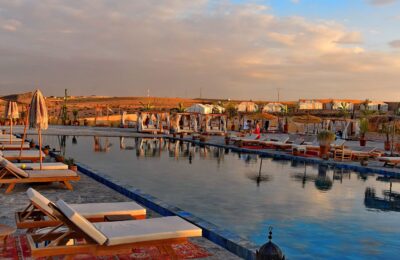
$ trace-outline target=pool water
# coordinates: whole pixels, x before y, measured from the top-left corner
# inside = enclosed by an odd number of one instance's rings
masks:
[[[291,259],[396,259],[400,253],[400,183],[390,181],[386,178],[378,175],[352,172],[341,169],[333,169],[326,166],[306,165],[300,162],[262,158],[252,154],[240,154],[216,147],[202,147],[180,142],[173,143],[162,139],[111,138],[98,137],[44,136],[44,143],[59,150],[66,155],[125,182],[172,205],[179,207],[214,224],[232,231],[258,245],[265,244],[269,226],[273,226],[273,241],[281,247],[287,257]]]

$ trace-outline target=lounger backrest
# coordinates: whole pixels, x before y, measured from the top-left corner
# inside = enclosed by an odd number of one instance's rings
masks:
[[[53,203],[40,193],[34,189],[33,188],[29,188],[27,191],[28,198],[35,204],[45,213],[48,215],[53,216],[54,214],[54,210],[48,206],[50,205],[48,204],[53,204]]]
[[[279,140],[279,142],[284,143],[286,143],[289,139],[289,137],[285,136],[283,138],[282,136]]]
[[[106,243],[107,239],[107,237],[102,233],[91,223],[85,218],[67,204],[67,203],[60,199],[60,200],[57,201],[56,205],[59,210],[77,227],[88,236],[94,240],[99,244],[102,245]]]
[[[0,162],[1,166],[14,173],[22,177],[26,177],[25,178],[29,177],[28,173],[18,167],[11,162],[6,159],[2,157],[0,157]]]

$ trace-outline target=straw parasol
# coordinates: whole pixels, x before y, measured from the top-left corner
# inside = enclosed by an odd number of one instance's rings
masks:
[[[292,118],[292,122],[296,123],[309,124],[314,124],[321,123],[322,121],[322,119],[318,117],[307,114],[308,115],[296,116]]]
[[[10,101],[8,101],[6,105],[5,112],[5,117],[9,119],[10,121],[10,143],[12,143],[12,131],[13,119],[15,119],[19,118],[18,106],[16,102]]]
[[[271,114],[265,113],[254,113],[256,114],[251,114],[247,116],[248,119],[253,120],[273,120],[277,118],[277,117]]]
[[[28,119],[29,115],[28,116],[29,110],[29,106],[32,99],[33,93],[31,92],[25,92],[27,93],[13,94],[9,95],[0,97],[0,99],[2,99],[6,101],[10,101],[15,102],[21,104],[25,106],[27,112],[25,116],[24,125],[24,129],[23,136],[22,140],[25,140],[27,127],[28,123]],[[19,156],[21,160],[22,150],[24,142],[21,142],[20,152]]]
[[[46,130],[48,127],[48,113],[45,100],[40,90],[36,90],[33,95],[30,106],[29,117],[29,124],[30,128],[33,128],[38,129],[39,148],[40,160],[40,169],[42,169],[42,139],[41,132],[42,130]]]

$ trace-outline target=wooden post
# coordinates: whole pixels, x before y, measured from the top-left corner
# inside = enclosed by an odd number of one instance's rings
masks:
[[[27,111],[25,120],[24,125],[24,130],[21,144],[19,156],[19,160],[21,160],[22,152],[24,143],[26,136],[26,132],[28,123],[29,115],[29,106],[30,105],[26,106],[26,111]]]
[[[41,129],[39,125],[38,131],[39,145],[39,150],[40,166],[40,170],[42,170],[42,142]]]
[[[13,123],[12,119],[12,115],[11,114],[10,121],[10,144],[12,144],[12,127]]]

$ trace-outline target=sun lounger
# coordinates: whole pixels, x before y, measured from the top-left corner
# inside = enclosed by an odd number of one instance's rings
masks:
[[[339,161],[348,161],[352,160],[352,150],[341,148],[343,149],[339,149],[339,148],[337,149],[333,149],[333,156],[334,160]]]
[[[369,158],[371,157],[376,158],[381,156],[381,154],[377,149],[376,147],[353,147],[351,148],[352,152],[352,155],[353,159],[358,160],[364,159],[365,158]]]
[[[45,233],[40,229],[35,232],[27,235],[28,243],[31,249],[32,257],[48,257],[62,255],[72,256],[79,254],[88,254],[96,256],[121,254],[131,252],[133,247],[142,246],[159,246],[168,247],[168,252],[172,252],[171,243],[184,242],[190,237],[197,237],[202,235],[202,230],[196,226],[176,216],[164,217],[141,220],[91,223],[84,218],[80,213],[75,210],[62,200],[58,200],[56,205],[48,204],[53,211],[56,218],[64,224],[56,227]],[[60,228],[67,229],[61,231]]]
[[[42,170],[66,170],[68,169],[68,165],[60,162],[44,162],[46,163],[42,163]],[[24,170],[40,170],[40,163],[12,163],[16,166]]]
[[[251,134],[253,135],[242,137],[232,137],[231,140],[233,140],[234,144],[239,146],[243,146],[250,145],[259,144],[260,139],[259,135],[255,134]]]
[[[20,150],[21,148],[21,143],[1,143],[0,146],[0,150]],[[25,142],[24,144],[23,142],[22,149],[25,150],[29,150],[30,148],[30,144]]]
[[[270,148],[275,148],[279,146],[280,145],[286,144],[289,139],[289,137],[287,136],[281,136],[283,137],[279,137],[278,140],[263,140],[259,141],[259,144],[265,147]]]
[[[10,193],[14,188],[16,184],[23,183],[44,183],[59,182],[64,184],[68,190],[72,190],[73,188],[69,181],[76,181],[80,180],[80,176],[76,172],[69,170],[23,170],[17,167],[12,163],[8,161],[3,158],[0,158],[0,186],[9,184],[7,189],[5,193]]]
[[[399,163],[400,165],[400,157],[379,157],[378,159],[379,161],[384,162],[384,167],[396,167]]]
[[[28,188],[27,193],[30,203],[23,211],[16,212],[15,217],[17,227],[21,229],[29,229],[56,226],[61,223],[54,217],[52,209],[48,205],[53,203],[37,191],[31,188]],[[106,215],[129,215],[136,219],[145,219],[146,215],[146,209],[134,202],[115,202],[111,203],[97,203],[75,204],[70,204],[70,207],[77,211],[85,218],[91,222],[103,222]]]
[[[21,160],[23,160],[35,162],[40,160],[39,151],[37,150],[23,150],[21,156]],[[19,157],[20,151],[0,151],[0,155],[10,161],[19,160],[20,156]],[[42,155],[44,159],[46,155],[42,152]]]

